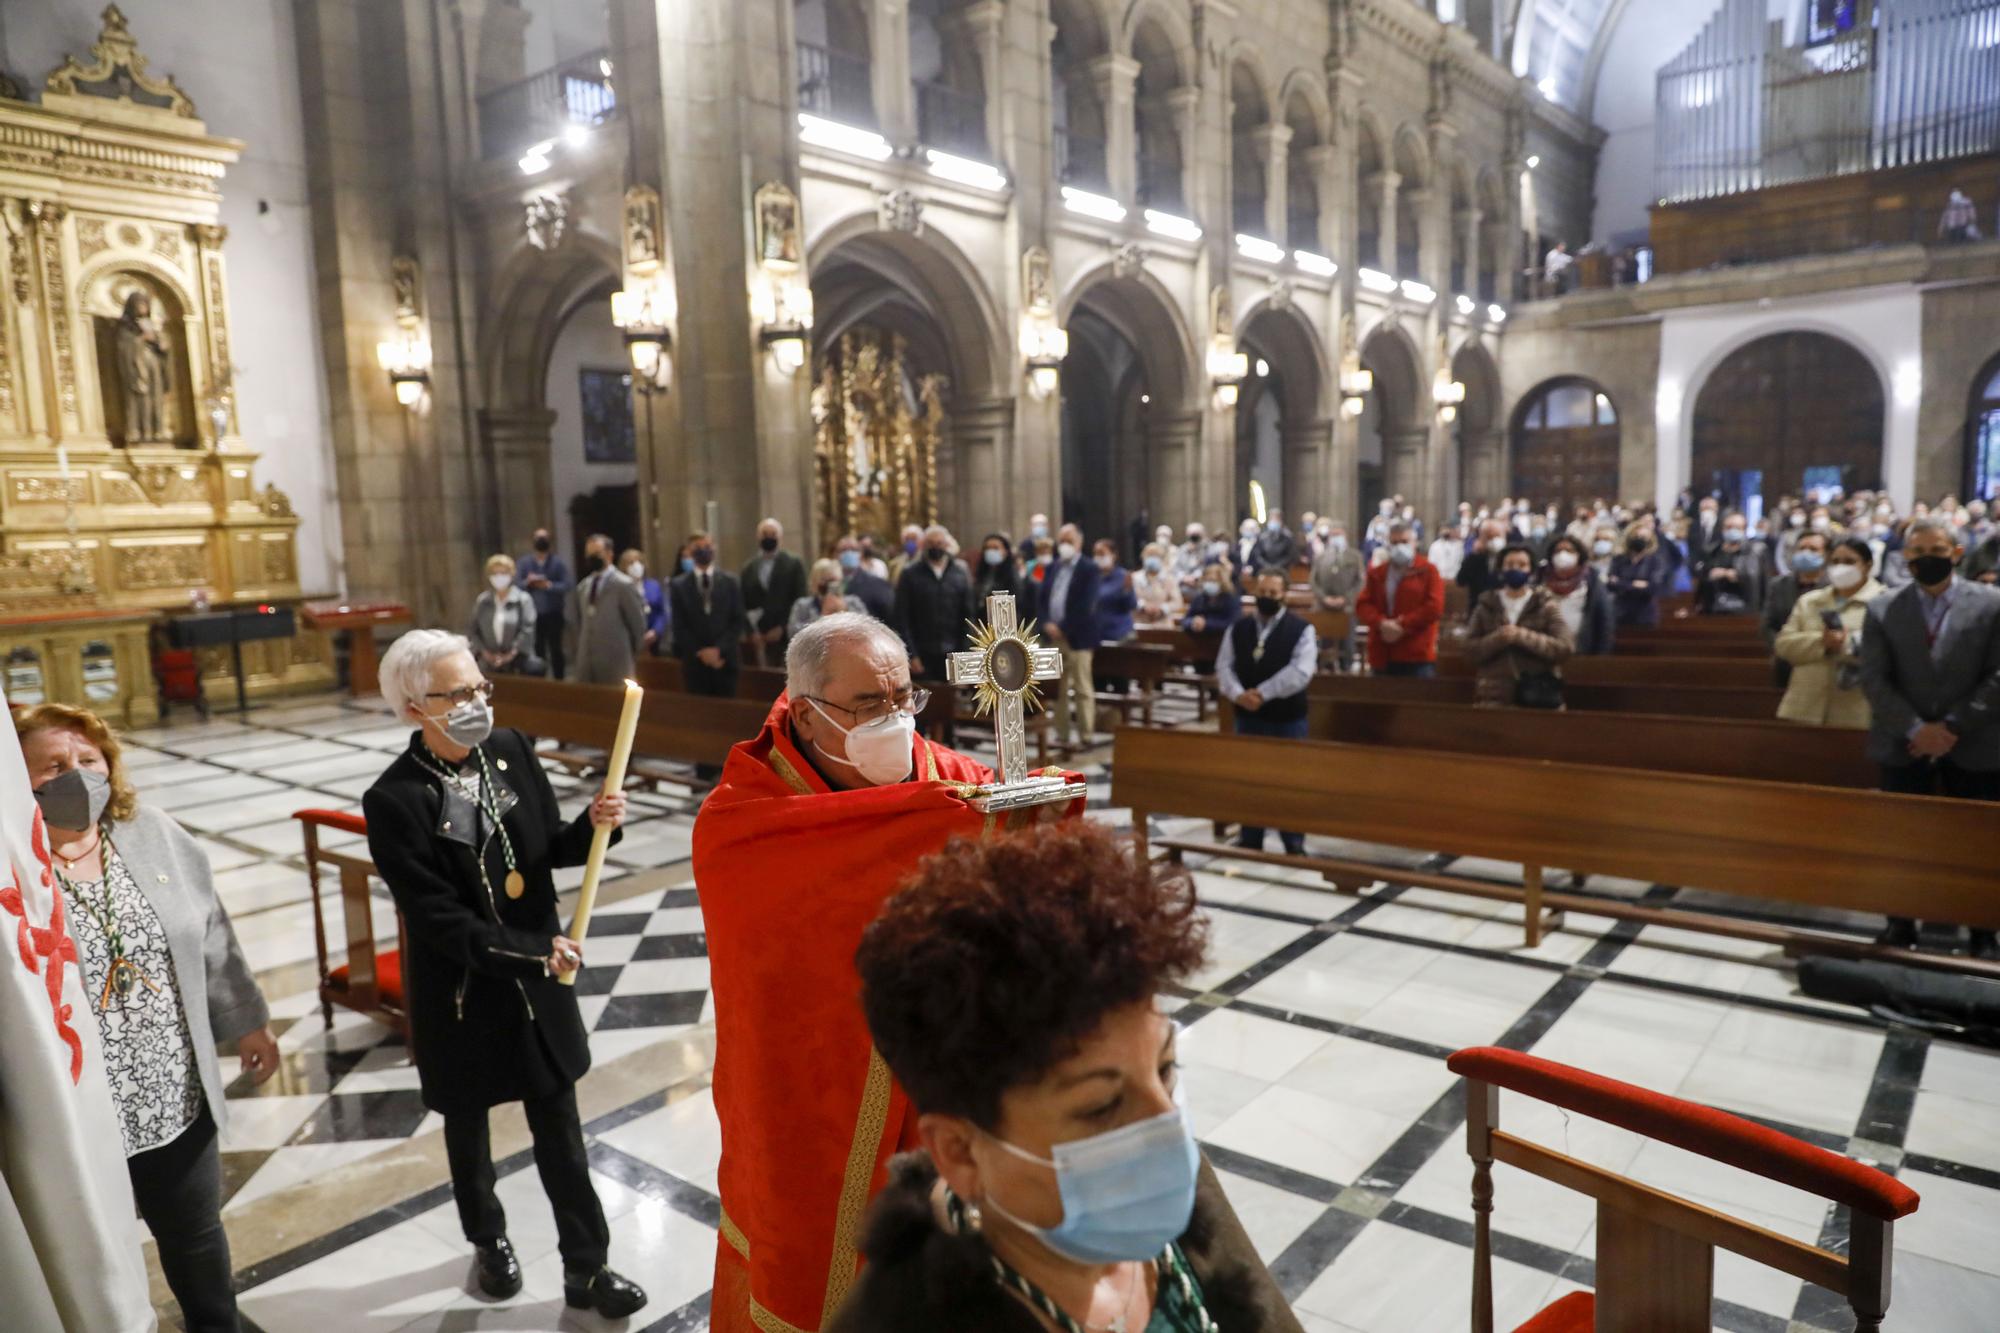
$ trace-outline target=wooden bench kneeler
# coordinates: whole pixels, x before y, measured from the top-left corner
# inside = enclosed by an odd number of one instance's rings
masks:
[[[377,952],[369,884],[376,871],[371,860],[321,848],[319,837],[323,827],[366,836],[366,821],[358,814],[306,808],[293,814],[303,827],[305,855],[312,897],[320,999],[325,1026],[332,1027],[332,1006],[338,1004],[379,1021],[409,1039],[409,1027],[400,965],[406,949],[405,926],[399,911],[397,915],[397,949]],[[331,968],[320,881],[322,867],[338,871],[347,963]]]
[[[1467,1148],[1473,1162],[1474,1263],[1472,1333],[1494,1333],[1491,1240],[1495,1160],[1597,1199],[1595,1293],[1571,1292],[1516,1329],[1515,1333],[1706,1333],[1712,1326],[1714,1250],[1722,1248],[1844,1296],[1855,1312],[1857,1333],[1878,1333],[1889,1301],[1894,1221],[1917,1211],[1919,1195],[1884,1172],[1726,1112],[1504,1048],[1482,1047],[1457,1051],[1446,1063],[1467,1081]],[[1498,1093],[1502,1088],[1844,1205],[1851,1211],[1851,1241],[1845,1256],[1802,1242],[1591,1165],[1502,1130]]]

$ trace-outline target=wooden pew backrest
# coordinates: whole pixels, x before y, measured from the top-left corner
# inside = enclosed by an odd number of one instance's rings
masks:
[[[770,705],[743,699],[721,699],[663,691],[649,694],[641,711],[634,749],[638,756],[720,765],[733,745],[758,734]],[[621,686],[559,682],[505,675],[495,678],[496,722],[539,737],[549,737],[607,749],[615,735],[624,692]]]

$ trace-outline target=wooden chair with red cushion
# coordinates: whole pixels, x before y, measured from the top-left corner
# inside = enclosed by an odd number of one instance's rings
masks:
[[[1916,1211],[1919,1195],[1886,1173],[1734,1115],[1518,1052],[1485,1046],[1455,1052],[1447,1066],[1467,1079],[1467,1136],[1474,1167],[1475,1246],[1472,1333],[1494,1333],[1490,1224],[1493,1202],[1492,1162],[1504,1163],[1598,1199],[1595,1292],[1570,1292],[1515,1331],[1527,1333],[1709,1333],[1711,1318],[1714,1250],[1719,1247],[1832,1290],[1846,1299],[1857,1314],[1856,1333],[1878,1333],[1889,1301],[1893,1221]],[[1500,1128],[1499,1093],[1503,1088],[1811,1193],[1850,1208],[1850,1252],[1844,1256],[1764,1229],[1508,1134]]]
[[[320,996],[324,1021],[330,1029],[334,1003],[364,1014],[399,1032],[408,1041],[409,1031],[400,964],[406,944],[403,921],[398,912],[398,948],[377,952],[370,887],[376,869],[370,860],[322,848],[319,830],[328,828],[366,836],[366,821],[358,814],[306,808],[293,814],[303,827],[306,860],[312,895]],[[338,871],[347,962],[330,968],[328,938],[323,917],[320,878],[322,867]]]

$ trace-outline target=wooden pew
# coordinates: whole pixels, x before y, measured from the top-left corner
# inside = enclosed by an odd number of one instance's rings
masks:
[[[1123,678],[1126,682],[1126,692],[1098,691],[1095,696],[1099,710],[1110,709],[1116,712],[1122,725],[1130,725],[1134,708],[1138,710],[1142,725],[1154,726],[1154,704],[1173,667],[1171,649],[1161,645],[1129,641],[1124,643],[1101,645],[1093,655],[1093,671],[1101,677]]]
[[[1781,693],[1768,685],[1760,689],[1661,686],[1646,684],[1588,684],[1579,682],[1565,685],[1564,696],[1569,708],[1575,711],[1667,714],[1690,719],[1725,718],[1764,720],[1775,718]],[[1472,704],[1475,684],[1470,677],[1419,680],[1376,675],[1363,677],[1321,674],[1309,685],[1310,696],[1361,704],[1397,702]]]
[[[1759,639],[1738,640],[1732,637],[1719,637],[1714,639],[1629,641],[1621,635],[1614,640],[1613,654],[1617,656],[1633,657],[1720,656],[1769,664],[1772,656],[1770,649]]]
[[[703,697],[663,690],[650,696],[641,712],[634,748],[636,756],[721,766],[734,744],[757,736],[769,711],[769,704],[752,700]],[[513,727],[534,736],[559,738],[565,742],[607,750],[615,736],[624,693],[622,686],[586,684],[504,675],[495,678],[494,706],[498,725]],[[635,762],[634,778],[656,780],[665,775]],[[593,762],[573,756],[572,771],[586,770]]]
[[[1197,703],[1197,721],[1206,720],[1208,704],[1215,696],[1213,665],[1222,637],[1221,631],[1208,631],[1198,634],[1173,626],[1147,626],[1136,629],[1134,641],[1141,644],[1167,647],[1170,655],[1170,673],[1162,683],[1191,688]]]
[[[1459,754],[1132,728],[1114,738],[1111,801],[1132,809],[1134,834],[1144,852],[1148,816],[1159,814],[1250,824],[1401,847],[1523,863],[1524,885],[1515,887],[1449,874],[1397,869],[1385,873],[1397,882],[1524,904],[1526,946],[1539,944],[1547,908],[1723,934],[1804,951],[1887,958],[2000,978],[2000,964],[1900,950],[1684,908],[1667,908],[1543,889],[1545,867],[1830,908],[2000,927],[2000,886],[1991,863],[1993,809],[1986,803],[1529,760],[1467,757]],[[1349,859],[1254,852],[1209,844],[1162,840],[1172,856],[1195,852],[1318,870],[1330,878],[1370,881],[1385,875],[1383,866]]]
[[[1476,708],[1461,704],[1383,702],[1361,705],[1309,697],[1309,739],[1342,743],[1695,774],[1784,783],[1874,790],[1880,771],[1865,755],[1865,733],[1784,722],[1709,718],[1691,726],[1688,719],[1664,714]],[[1231,710],[1225,702],[1218,729],[1232,732]]]
[[[1580,685],[1634,685],[1736,689],[1770,689],[1773,676],[1769,662],[1731,657],[1657,657],[1573,656],[1560,666],[1565,680]],[[1450,679],[1475,675],[1476,665],[1461,654],[1439,654],[1439,675]]]

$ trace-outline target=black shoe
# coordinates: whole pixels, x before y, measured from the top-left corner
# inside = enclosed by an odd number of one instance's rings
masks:
[[[1892,916],[1888,918],[1887,924],[1873,942],[1879,946],[1913,949],[1918,945],[1918,929],[1916,921],[1910,918]]]
[[[628,1316],[647,1305],[647,1295],[640,1287],[606,1267],[601,1267],[593,1273],[585,1274],[565,1268],[564,1295],[567,1306],[591,1309],[604,1318],[617,1320]]]
[[[2000,934],[1992,930],[1983,930],[1975,929],[1970,932],[1970,956],[1975,959],[1985,961],[2000,962]]]
[[[520,1292],[523,1285],[522,1271],[514,1250],[507,1238],[502,1236],[490,1242],[475,1245],[479,1288],[486,1296],[496,1299],[508,1299]]]

